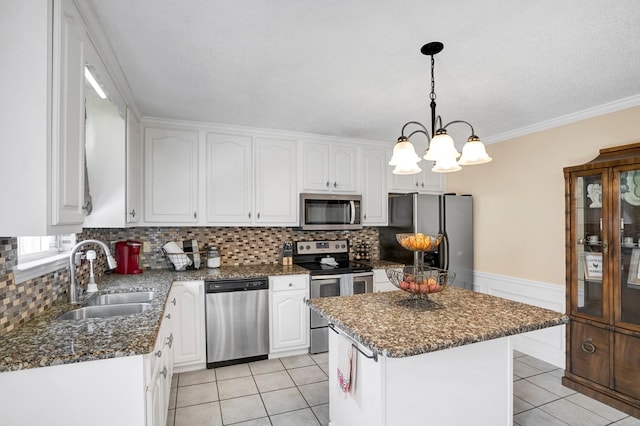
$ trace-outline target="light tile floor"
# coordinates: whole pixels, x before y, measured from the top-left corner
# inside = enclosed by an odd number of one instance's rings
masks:
[[[173,378],[167,425],[184,426],[205,426],[235,425],[258,426],[309,426],[328,425],[329,417],[328,367],[326,354],[313,355],[302,355],[206,370],[176,374]],[[554,366],[519,352],[514,352],[514,426],[564,425],[581,426],[599,425],[640,426],[640,420],[598,402],[561,385],[562,370]]]

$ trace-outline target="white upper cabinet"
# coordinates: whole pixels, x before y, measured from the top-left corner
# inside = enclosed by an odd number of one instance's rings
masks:
[[[362,212],[363,224],[369,226],[386,226],[388,221],[387,216],[388,201],[386,181],[386,171],[388,150],[380,148],[367,148],[362,150]]]
[[[145,222],[174,224],[179,223],[198,223],[198,152],[199,136],[197,131],[157,128],[144,128],[144,174],[145,178],[144,211]]]
[[[312,192],[357,192],[356,170],[357,166],[357,148],[353,146],[330,144],[304,142],[302,146],[302,190]]]
[[[296,173],[297,157],[297,143],[291,140],[268,138],[256,138],[254,147],[256,176],[255,177],[255,199],[256,223],[263,225],[298,225],[297,210],[298,201]]]
[[[214,223],[220,223],[251,224],[253,219],[252,186],[253,175],[252,160],[252,140],[250,136],[216,133],[207,133],[206,140],[206,154],[207,158],[206,173],[207,222]]]
[[[141,132],[140,123],[131,110],[127,110],[126,135],[127,133],[126,154],[126,223],[133,224],[140,222],[142,213],[141,202]]]
[[[207,212],[207,222],[212,224],[257,225],[297,225],[296,158],[296,141],[290,140],[218,133],[207,133],[206,141],[207,159],[206,172]]]
[[[431,161],[423,160],[417,163],[422,170],[420,173],[411,175],[396,175],[392,173],[393,167],[387,165],[387,174],[389,178],[389,192],[408,192],[431,193],[444,193],[444,174],[432,172],[431,169],[433,166]]]
[[[0,82],[1,101],[0,106],[0,125],[5,143],[2,144],[3,173],[12,181],[3,187],[4,208],[0,210],[0,235],[50,235],[80,231],[83,220],[84,169],[83,130],[83,76],[85,47],[88,41],[83,21],[73,2],[68,0],[49,2],[27,2],[19,0],[0,1],[0,16],[7,17],[0,26],[0,36],[3,40],[0,56],[2,67]]]
[[[84,204],[84,72],[87,35],[81,16],[71,0],[54,2],[54,24],[53,41],[54,45],[53,65],[52,152],[52,225],[74,225],[83,222],[84,216],[83,208]]]

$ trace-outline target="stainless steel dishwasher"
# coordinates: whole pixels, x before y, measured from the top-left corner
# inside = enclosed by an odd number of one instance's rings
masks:
[[[267,359],[269,350],[268,281],[267,277],[257,279],[230,279],[205,281],[206,336],[207,358],[207,368],[212,368],[246,362]]]

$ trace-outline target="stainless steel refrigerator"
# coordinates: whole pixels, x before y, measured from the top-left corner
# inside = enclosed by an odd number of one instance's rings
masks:
[[[456,275],[453,285],[460,288],[473,289],[473,269],[474,265],[473,244],[473,198],[467,194],[459,196],[454,194],[436,195],[411,193],[413,194],[389,194],[388,206],[389,212],[388,219],[389,227],[379,227],[380,259],[403,263],[408,266],[414,265],[414,253],[401,247],[395,238],[397,233],[416,233],[433,234],[442,233],[444,237],[436,252],[425,253],[425,265],[453,271]]]

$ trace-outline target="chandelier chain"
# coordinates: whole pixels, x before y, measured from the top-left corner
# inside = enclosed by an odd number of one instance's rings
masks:
[[[435,56],[431,55],[431,90],[430,95],[429,95],[431,100],[435,100],[436,99],[435,88],[434,69],[435,63],[434,57]]]

